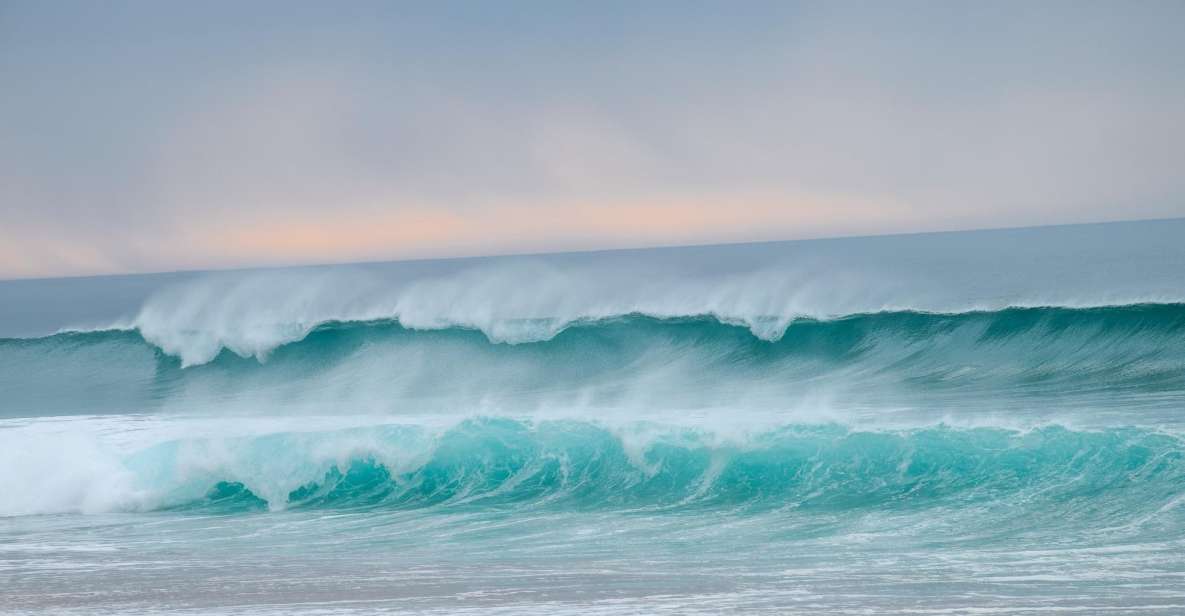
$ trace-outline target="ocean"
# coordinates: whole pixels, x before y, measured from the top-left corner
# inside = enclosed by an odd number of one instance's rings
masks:
[[[0,282],[0,614],[1185,614],[1185,219],[1072,226],[600,252]]]

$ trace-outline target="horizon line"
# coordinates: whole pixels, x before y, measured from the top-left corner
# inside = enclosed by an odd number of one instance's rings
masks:
[[[752,246],[787,243],[805,243],[822,241],[940,235],[960,233],[990,232],[1139,223],[1185,221],[1185,216],[1104,220],[1028,225],[947,229],[807,237],[671,244],[547,251],[515,252],[387,259],[371,259],[355,261],[330,261],[276,265],[247,265],[231,267],[192,268],[131,272],[57,276],[37,276],[0,278],[0,284],[37,281],[160,276],[174,274],[192,274],[337,267],[489,259],[505,259],[573,255],[588,255],[647,251],[736,246]]]

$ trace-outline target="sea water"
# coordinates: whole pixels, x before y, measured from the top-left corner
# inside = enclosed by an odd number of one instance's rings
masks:
[[[720,613],[889,614],[1185,614],[1185,220],[576,254],[0,282],[0,613],[517,614]]]

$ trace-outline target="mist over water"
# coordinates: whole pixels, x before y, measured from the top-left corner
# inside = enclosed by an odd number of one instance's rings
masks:
[[[0,283],[0,581],[1,611],[155,613],[164,605],[202,612],[439,612],[576,613],[753,611],[831,613],[1180,612],[1185,599],[1185,220],[603,253]]]

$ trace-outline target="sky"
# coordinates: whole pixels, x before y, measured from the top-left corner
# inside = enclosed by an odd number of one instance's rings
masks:
[[[1185,216],[1185,2],[609,2],[98,2],[0,0],[0,279],[558,251],[1017,226]]]

